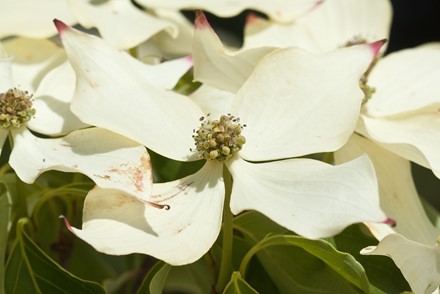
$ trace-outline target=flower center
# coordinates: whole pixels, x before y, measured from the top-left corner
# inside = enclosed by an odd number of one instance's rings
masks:
[[[202,122],[200,127],[197,131],[193,130],[194,134],[193,137],[195,142],[196,150],[198,153],[200,159],[204,158],[208,160],[216,160],[220,162],[228,160],[236,153],[241,150],[243,145],[246,141],[244,136],[240,135],[243,129],[246,125],[241,125],[239,119],[229,114],[225,115],[222,115],[219,120],[215,120],[211,121],[207,118],[201,117],[200,120]]]
[[[32,106],[32,96],[27,91],[23,91],[16,88],[12,88],[14,89],[10,89],[4,93],[0,93],[0,126],[6,129],[11,128],[18,128],[20,127],[31,119],[31,117],[35,115],[36,111]]]

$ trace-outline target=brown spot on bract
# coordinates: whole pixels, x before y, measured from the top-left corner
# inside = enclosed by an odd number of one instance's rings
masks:
[[[94,174],[94,176],[105,180],[111,180],[111,176],[107,175],[102,175]]]
[[[129,167],[127,163],[121,165],[117,168],[112,168],[108,170],[110,172],[128,176],[128,177],[139,192],[144,192],[144,180],[150,178],[151,174],[151,163],[148,155],[144,154],[140,159],[140,163],[139,167]]]
[[[96,88],[100,85],[98,83],[94,82],[89,82],[89,84],[92,88]]]

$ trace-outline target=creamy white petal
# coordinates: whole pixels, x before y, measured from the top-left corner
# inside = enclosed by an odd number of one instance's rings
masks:
[[[359,87],[359,79],[380,47],[380,43],[376,43],[339,49],[330,53],[317,55],[295,48],[279,49],[263,58],[238,93],[231,111],[233,115],[240,117],[242,123],[247,125],[243,133],[247,141],[239,155],[248,160],[257,161],[293,157],[320,152],[336,150],[346,142],[353,131],[359,116],[361,102],[364,96]]]
[[[12,77],[12,57],[8,55],[6,51],[5,50],[1,50],[0,53],[0,93],[3,92],[7,91],[8,89],[12,88],[13,84]],[[2,49],[2,47],[0,47],[0,49]]]
[[[208,22],[205,16],[201,11],[196,11],[193,52],[194,66],[194,79],[208,85],[219,89],[236,93],[252,72],[252,71],[261,58],[274,50],[274,48],[266,47],[257,48],[233,53],[226,50]]]
[[[190,56],[163,62],[158,64],[153,65],[139,62],[138,60],[134,59],[128,54],[121,53],[121,57],[125,58],[126,63],[135,68],[140,75],[147,81],[154,82],[155,86],[163,89],[167,89],[171,90],[175,86],[179,80],[193,65],[192,60]]]
[[[188,10],[199,9],[208,11],[220,17],[232,17],[247,9],[256,10],[266,14],[271,18],[277,21],[284,22],[290,22],[305,14],[323,1],[315,0],[297,0],[293,1],[289,0],[274,0],[270,1],[264,0],[256,0],[252,1],[244,0],[229,0],[225,1],[211,0],[188,0],[184,1],[178,0],[169,1],[153,0],[138,0],[137,2],[144,6],[151,9],[160,8],[174,10],[180,10],[184,9]]]
[[[295,46],[317,53],[328,52],[345,45],[348,41],[363,40],[371,42],[389,37],[389,33],[392,16],[392,8],[389,0],[360,0],[356,1],[348,0],[333,0],[329,1],[325,1],[315,9],[302,17],[292,24],[281,24],[272,22],[257,18],[250,18],[246,25],[245,38],[245,48],[257,47],[262,45],[267,46],[275,46],[280,47]]]
[[[432,43],[412,49],[398,51],[384,57],[374,66],[369,76],[368,84],[376,89],[376,91],[371,99],[365,105],[365,114],[376,117],[382,117],[400,114],[406,112],[411,112],[432,105],[436,105],[440,109],[440,88],[437,84],[440,79],[440,43]]]
[[[91,128],[71,133],[63,138],[55,139],[44,139],[36,137],[26,129],[13,132],[14,145],[9,162],[21,180],[27,183],[32,183],[42,172],[50,170],[56,170],[68,172],[79,172],[88,176],[99,186],[105,188],[116,188],[129,193],[151,193],[152,175],[149,155],[144,147],[124,137],[103,129]]]
[[[360,253],[367,255],[383,255],[392,258],[395,263],[402,273],[410,285],[415,294],[421,293],[430,294],[440,285],[440,247],[433,244],[430,246],[425,245],[409,240],[398,234],[393,234],[386,237],[380,242],[378,246],[371,246],[363,249]]]
[[[13,57],[12,72],[14,86],[16,86],[23,90],[34,92],[42,78],[51,70],[66,60],[64,50],[51,41],[44,39],[11,38],[3,43],[6,51]]]
[[[434,244],[440,234],[440,230],[434,227],[428,218],[420,200],[412,178],[410,162],[382,148],[378,145],[358,135],[353,135],[347,144],[335,153],[335,159],[336,163],[342,163],[353,159],[365,153],[367,153],[373,163],[378,178],[381,207],[388,217],[392,219],[396,222],[395,231],[414,241],[426,244]],[[374,227],[374,231],[381,231]]]
[[[333,166],[316,160],[306,159],[292,159],[263,163],[250,163],[239,158],[227,163],[233,178],[233,186],[231,198],[231,209],[233,213],[237,214],[245,210],[256,210],[264,214],[279,224],[307,238],[320,238],[335,235],[351,224],[364,221],[377,222],[385,221],[386,217],[379,207],[379,201],[378,190],[374,170],[368,158],[364,156],[343,165]]]
[[[438,152],[440,145],[440,111],[436,109],[433,111],[423,111],[410,113],[404,116],[385,118],[373,118],[363,115],[359,124],[358,131],[379,143],[390,151],[418,164],[431,169],[436,176],[440,178],[440,153]]]
[[[116,190],[94,189],[87,195],[84,206],[83,223],[82,230],[71,228],[76,235],[91,245],[97,250],[108,254],[119,255],[128,254],[136,252],[151,255],[172,265],[181,265],[191,263],[202,257],[211,247],[220,232],[224,197],[224,186],[222,176],[222,165],[218,163],[208,162],[200,171],[195,174],[173,182],[155,185],[153,201],[156,200],[159,205],[169,205],[169,210],[157,208],[142,202],[131,196]]]
[[[138,72],[138,68],[127,61],[127,57],[109,46],[102,39],[82,33],[57,22],[62,40],[70,61],[77,75],[77,86],[71,109],[81,120],[87,123],[108,129],[128,137],[145,145],[161,155],[178,160],[192,160],[197,156],[188,149],[194,145],[192,130],[199,125],[199,119],[203,114],[201,110],[190,98],[162,89],[155,85],[155,81],[145,80],[144,75]]]
[[[235,94],[227,91],[223,91],[203,84],[193,93],[190,96],[201,108],[205,114],[210,114],[210,118],[214,119],[218,119],[222,115],[224,115],[230,112],[231,107]]]
[[[14,0],[10,1],[6,0],[1,2],[0,17],[0,39],[7,36],[17,35],[34,38],[44,38],[52,36],[56,34],[56,30],[52,25],[51,20],[56,17],[71,25],[75,23],[75,20],[70,12],[66,1],[54,0]]]
[[[155,57],[169,59],[173,59],[192,54],[192,50],[194,30],[193,23],[178,11],[158,9],[153,12],[156,16],[171,22],[178,28],[178,32],[177,36],[172,36],[164,30],[160,32],[138,46],[137,47],[137,57],[141,60],[150,60]]]
[[[102,3],[95,4],[88,0],[69,0],[70,8],[80,24],[86,28],[96,27],[99,31],[102,37],[114,47],[120,49],[127,49],[136,46],[162,30],[166,30],[173,35],[177,35],[177,28],[170,22],[157,18],[150,14],[135,7],[130,0],[109,0]]]
[[[47,135],[56,135],[87,127],[88,125],[80,121],[70,110],[70,103],[73,97],[74,93],[76,77],[74,72],[67,60],[65,63],[54,69],[45,76],[41,82],[33,97],[33,106],[36,110],[36,116],[29,121],[27,126],[34,131]]]

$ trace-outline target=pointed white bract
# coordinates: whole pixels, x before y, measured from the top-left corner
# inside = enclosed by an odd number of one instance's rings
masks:
[[[355,127],[363,96],[358,86],[358,81],[382,46],[381,42],[356,46],[321,55],[310,54],[298,49],[266,50],[253,55],[246,51],[235,55],[226,52],[202,14],[198,13],[193,57],[196,71],[207,80],[218,83],[204,85],[189,98],[158,87],[153,80],[142,75],[133,61],[95,37],[84,34],[57,22],[62,41],[78,79],[72,110],[84,121],[124,135],[169,158],[181,160],[197,159],[192,136],[204,121],[220,119],[212,116],[229,113],[240,117],[246,142],[243,149],[225,163],[233,178],[231,207],[234,214],[249,209],[259,210],[280,224],[305,236],[316,238],[331,236],[353,223],[362,221],[383,222],[387,218],[379,207],[375,175],[370,162],[364,157],[344,165],[335,167],[318,161],[306,159],[284,159],[316,152],[331,151],[343,145]],[[192,262],[201,257],[212,245],[220,229],[224,191],[222,175],[223,162],[208,160],[204,167],[195,174],[175,182],[153,185],[153,192],[145,203],[135,194],[125,194],[120,191],[96,189],[87,196],[82,230],[71,229],[79,236],[100,251],[111,254],[146,253],[176,265]],[[233,79],[219,79],[216,70],[219,66],[234,73]],[[102,210],[103,197],[110,200],[106,205],[112,206]],[[207,62],[212,62],[212,66],[201,70]],[[316,202],[327,203],[322,207],[317,207]],[[214,103],[208,102],[212,92]],[[294,125],[299,122],[304,122],[299,128]],[[319,129],[314,133],[312,126]]]
[[[344,165],[334,166],[316,160],[306,159],[289,159],[277,161],[260,163],[254,163],[238,158],[227,165],[234,179],[231,201],[232,213],[237,214],[245,210],[257,210],[283,226],[303,236],[310,238],[319,238],[332,236],[340,232],[350,224],[371,220],[375,222],[386,220],[385,214],[380,210],[374,171],[369,159],[365,156]]]
[[[341,49],[328,54],[318,55],[311,54],[296,48],[280,49],[266,56],[260,61],[247,81],[238,92],[231,111],[250,127],[246,129],[246,138],[248,142],[241,153],[244,158],[253,161],[270,160],[292,157],[321,152],[334,151],[345,143],[354,129],[358,118],[363,95],[358,85],[358,80],[371,60],[372,52],[368,45]]]
[[[101,39],[78,31],[72,28],[60,29],[60,35],[72,66],[76,72],[77,82],[75,96],[72,102],[71,109],[81,120],[89,124],[105,128],[120,134],[141,143],[155,151],[173,159],[185,161],[194,159],[189,149],[193,144],[192,131],[203,114],[200,108],[192,102],[189,98],[170,91],[165,91],[160,85],[164,81],[161,77],[159,85],[142,71],[148,65],[140,64],[135,59],[128,62],[129,56],[112,48]],[[172,71],[174,67],[168,67],[168,71]]]
[[[233,93],[237,92],[250,75],[257,62],[263,57],[275,49],[270,47],[262,47],[235,53],[227,51],[201,11],[196,11],[195,28],[193,48],[194,70],[194,79],[203,83],[221,90],[229,91]]]
[[[84,205],[83,224],[82,229],[70,228],[76,235],[90,244],[99,251],[116,255],[127,254],[135,252],[147,254],[163,260],[172,265],[179,265],[191,263],[197,260],[210,249],[220,232],[225,190],[222,177],[222,166],[212,162],[207,162],[204,167],[195,174],[173,182],[154,185],[152,195],[147,199],[153,203],[146,203],[138,200],[131,194],[123,193],[120,189],[116,190],[95,188],[87,195]],[[133,194],[138,196],[143,194]]]

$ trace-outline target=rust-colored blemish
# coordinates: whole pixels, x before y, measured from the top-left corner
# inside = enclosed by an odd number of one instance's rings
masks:
[[[112,168],[108,170],[110,173],[114,173],[122,175],[127,175],[128,177],[139,192],[144,192],[144,178],[149,176],[151,173],[151,163],[148,155],[143,154],[140,160],[140,167],[128,167],[128,163],[121,164],[116,168]]]
[[[183,182],[180,184],[172,190],[167,192],[168,193],[152,195],[149,198],[156,202],[161,202],[166,201],[173,198],[179,194],[183,192],[189,188],[194,182]]]

